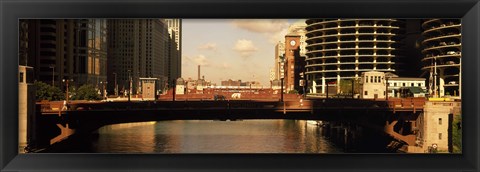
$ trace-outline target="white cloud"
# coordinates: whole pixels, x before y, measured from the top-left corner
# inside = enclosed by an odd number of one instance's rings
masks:
[[[229,64],[225,62],[220,66],[222,69],[230,69],[232,66]]]
[[[200,50],[213,50],[213,51],[217,50],[217,44],[215,43],[207,43],[202,45],[201,45],[197,48]]]
[[[290,25],[287,20],[283,19],[237,19],[239,20],[234,20],[232,21],[232,25],[238,28],[246,30],[252,32],[261,34],[267,38],[268,38],[269,42],[273,43],[277,43],[279,41],[283,40],[285,35],[287,32],[289,25]]]
[[[199,55],[192,57],[188,56],[184,56],[185,61],[182,61],[182,63],[187,65],[194,64],[195,66],[199,65],[204,66],[209,66],[210,64],[209,59],[203,55]]]
[[[237,40],[237,41],[233,49],[233,50],[237,51],[240,55],[242,57],[246,58],[251,56],[254,52],[258,51],[258,48],[255,47],[252,41],[244,39],[239,39],[241,40]]]
[[[265,33],[278,32],[285,28],[288,28],[289,24],[287,20],[281,19],[240,19],[236,20],[233,20],[232,23],[235,27],[241,28],[253,32],[261,33]]]

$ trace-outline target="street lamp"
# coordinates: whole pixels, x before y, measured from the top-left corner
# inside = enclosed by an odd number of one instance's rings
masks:
[[[286,69],[285,64],[286,66],[285,61],[285,59],[283,58],[281,58],[280,65],[281,66],[283,67],[283,73],[284,74],[280,75],[281,83],[281,102],[283,102],[283,97],[284,81],[285,73]]]
[[[301,74],[300,72],[301,79],[299,85],[303,87],[303,97],[306,98],[306,91],[305,87],[306,85],[305,81],[304,77],[305,79],[304,75],[305,75],[303,71]]]
[[[118,96],[118,92],[117,77],[117,73],[114,72],[113,74],[114,76],[114,88],[115,96]]]
[[[109,83],[106,81],[104,82],[100,81],[100,84],[102,84],[102,93],[103,99],[106,99],[107,95],[106,92],[105,85]]]
[[[130,102],[131,96],[132,85],[131,70],[128,70],[129,83],[128,96],[128,102]]]
[[[73,82],[73,79],[63,79],[62,82],[64,82],[66,85],[66,102],[68,105],[69,101],[69,82]]]

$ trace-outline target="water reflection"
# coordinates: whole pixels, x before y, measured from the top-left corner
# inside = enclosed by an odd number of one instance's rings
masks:
[[[315,125],[311,125],[302,120],[254,120],[232,121],[219,121],[191,120],[189,121],[165,121],[142,123],[121,124],[108,126],[99,129],[98,134],[98,139],[92,142],[92,152],[123,153],[334,153],[343,151],[322,136],[322,128]]]

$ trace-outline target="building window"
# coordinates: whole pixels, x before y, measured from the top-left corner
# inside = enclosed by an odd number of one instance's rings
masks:
[[[395,88],[397,85],[396,81],[394,84]]]
[[[365,91],[365,95],[368,95],[368,91]]]
[[[373,83],[373,76],[370,76],[370,83]]]
[[[401,84],[405,87],[406,85],[406,83]]]
[[[440,140],[442,140],[442,133],[439,133],[438,138]]]
[[[421,87],[421,83],[418,83],[418,87]]]
[[[442,125],[442,118],[439,118],[438,121],[439,125]]]
[[[23,83],[24,79],[24,73],[22,72],[20,72],[19,78],[19,82],[22,83]]]
[[[386,91],[384,91],[384,95],[386,95]]]
[[[412,88],[414,85],[414,83],[411,83]]]

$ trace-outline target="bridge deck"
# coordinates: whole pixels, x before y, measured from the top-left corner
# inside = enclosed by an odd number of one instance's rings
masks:
[[[127,111],[189,111],[193,110],[206,111],[244,111],[248,110],[255,111],[261,110],[262,111],[267,110],[279,112],[309,112],[332,111],[352,111],[359,110],[378,111],[401,112],[412,112],[423,111],[423,107],[425,103],[425,99],[395,99],[391,98],[387,101],[383,100],[343,99],[333,99],[293,100],[282,102],[269,100],[239,100],[217,101],[208,100],[206,101],[201,100],[193,101],[148,101],[128,102],[124,101],[116,102],[89,102],[85,101],[77,102],[71,102],[67,111],[63,106],[63,102],[57,102],[39,103],[41,110],[41,114],[46,115],[62,115],[71,112],[104,112]]]

